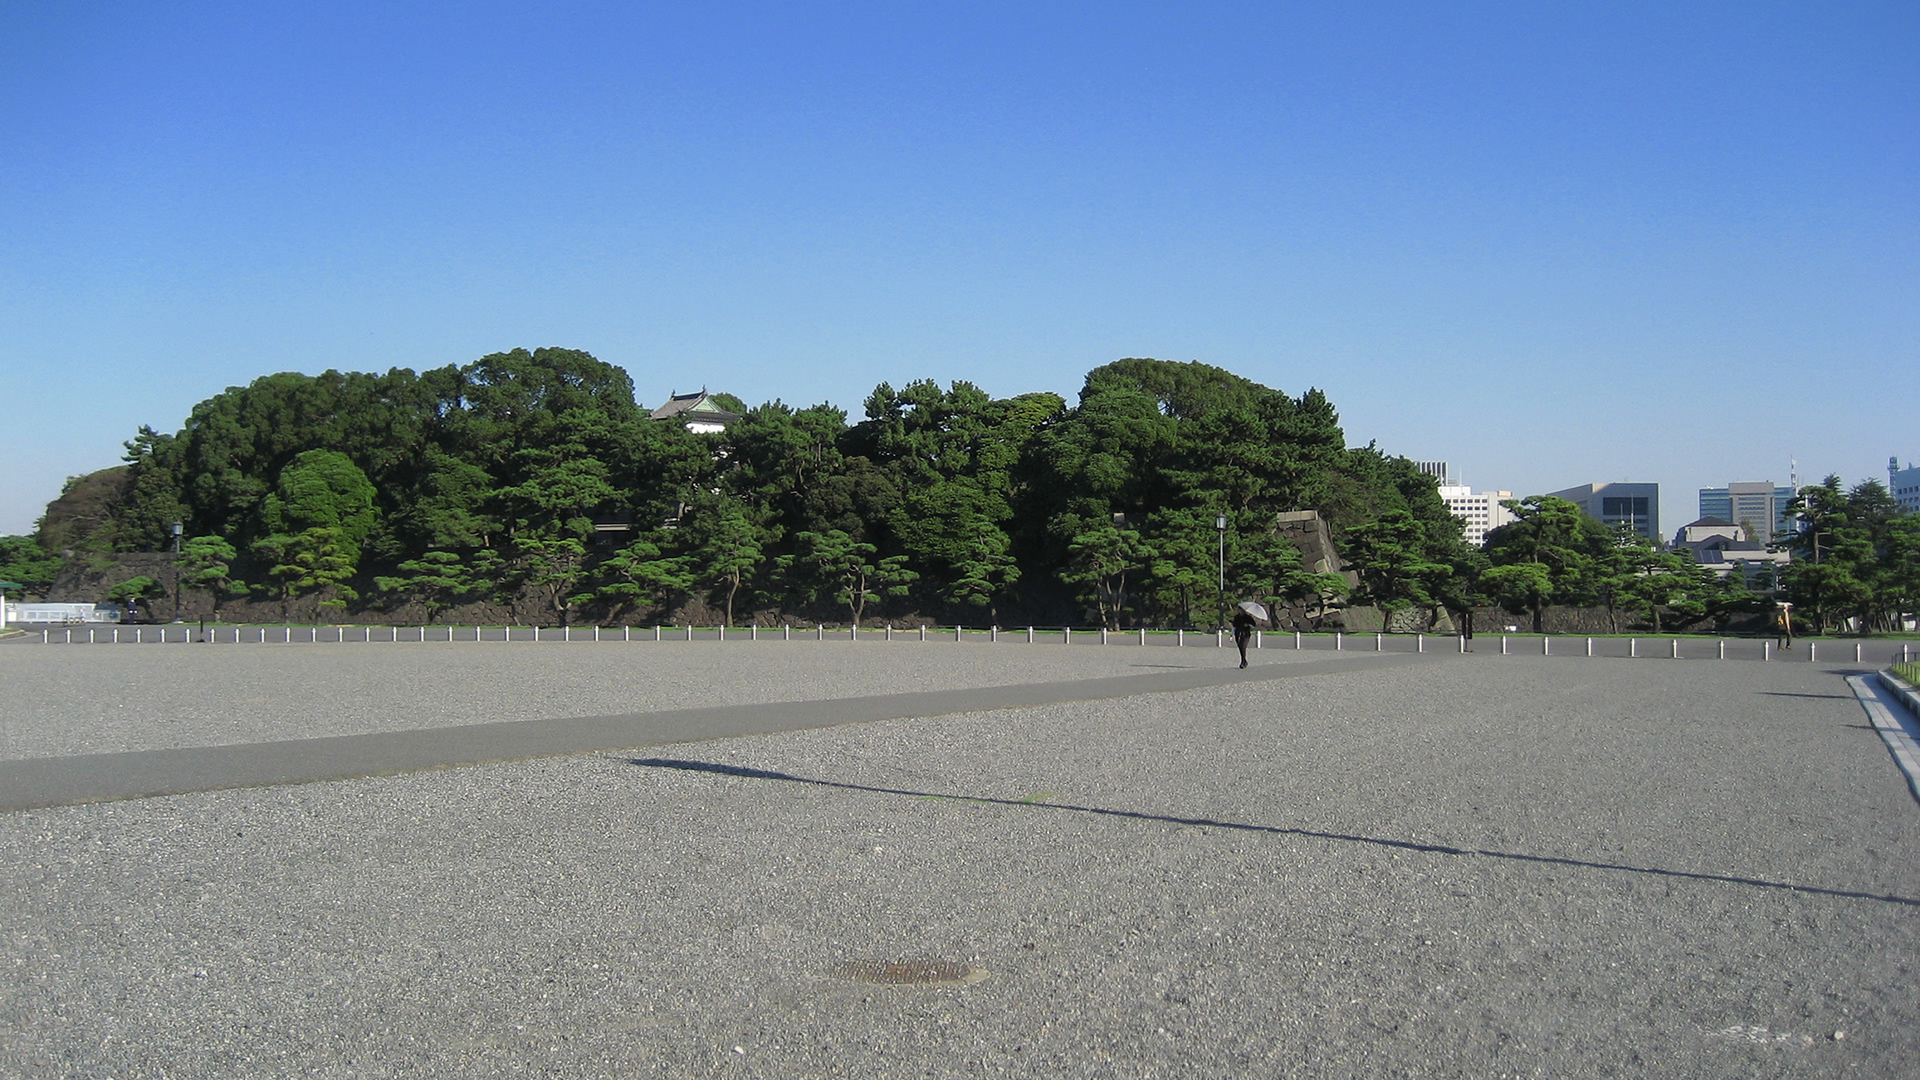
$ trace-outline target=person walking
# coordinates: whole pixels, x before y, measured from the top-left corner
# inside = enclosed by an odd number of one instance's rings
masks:
[[[1792,625],[1791,620],[1792,603],[1781,601],[1776,603],[1776,622],[1778,633],[1779,647],[1783,649],[1792,649]]]
[[[1240,668],[1244,669],[1248,667],[1247,649],[1256,623],[1254,616],[1243,608],[1237,608],[1232,619],[1233,636],[1240,655]]]

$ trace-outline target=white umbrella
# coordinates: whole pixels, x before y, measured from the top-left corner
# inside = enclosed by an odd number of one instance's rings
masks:
[[[1271,617],[1266,606],[1256,601],[1246,600],[1240,602],[1237,606],[1261,622],[1271,623]]]

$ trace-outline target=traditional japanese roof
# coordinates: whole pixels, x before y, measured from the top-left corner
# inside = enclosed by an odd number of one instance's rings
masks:
[[[724,425],[741,419],[741,415],[722,408],[714,402],[705,387],[700,391],[683,395],[672,393],[667,403],[654,410],[650,415],[652,419],[677,419],[690,423],[698,422]]]

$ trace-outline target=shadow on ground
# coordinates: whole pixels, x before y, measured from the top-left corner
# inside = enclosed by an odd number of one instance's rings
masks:
[[[1189,818],[1118,809],[1028,800],[1019,800],[900,789],[804,777],[787,773],[695,760],[656,758],[631,758],[628,763],[642,767],[711,774],[743,779],[777,781],[922,799],[950,799],[1040,811],[1054,811],[1334,841],[1452,856],[1474,857],[1733,884],[1749,887],[1920,907],[1920,898],[1802,885],[1748,877],[1590,861],[1563,857],[1463,847],[1204,818]]]

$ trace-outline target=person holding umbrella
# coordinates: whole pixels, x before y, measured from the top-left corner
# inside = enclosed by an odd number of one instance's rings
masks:
[[[1270,622],[1270,617],[1266,609],[1259,601],[1241,601],[1237,606],[1232,619],[1234,639],[1240,655],[1240,668],[1245,669],[1248,665],[1247,649],[1254,632],[1256,622]]]

